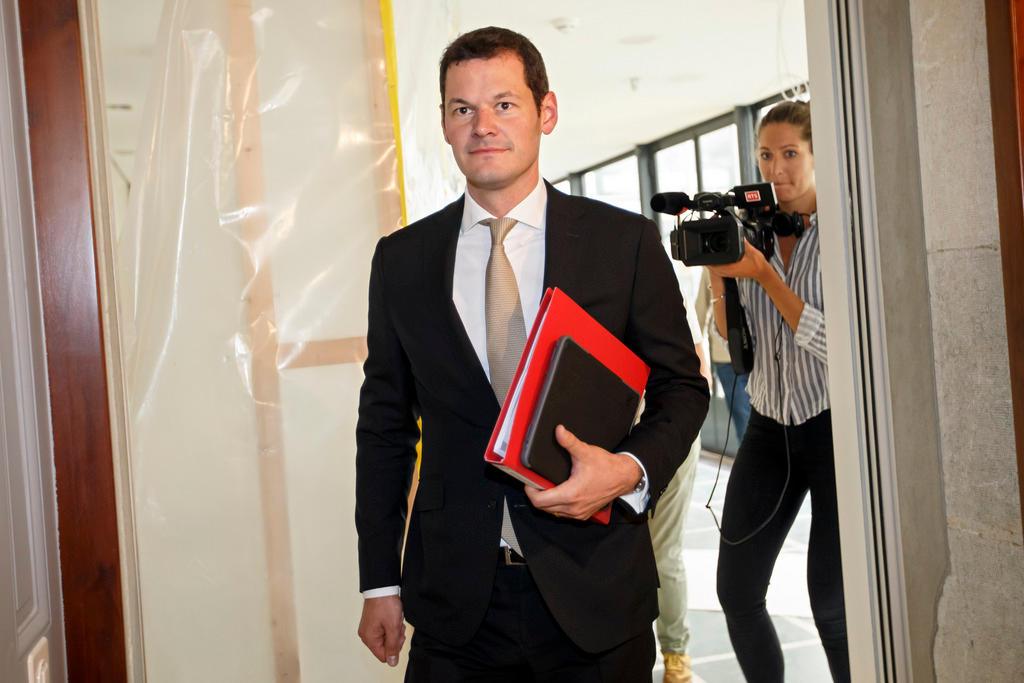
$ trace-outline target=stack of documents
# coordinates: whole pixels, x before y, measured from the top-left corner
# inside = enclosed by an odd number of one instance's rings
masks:
[[[626,437],[634,421],[650,370],[645,363],[561,290],[549,288],[545,293],[514,378],[512,387],[503,406],[485,454],[485,460],[527,484],[539,488],[549,488],[567,479],[572,468],[569,454],[555,441],[554,430],[560,423],[584,441],[612,451]],[[592,518],[607,524],[610,512],[606,508]]]

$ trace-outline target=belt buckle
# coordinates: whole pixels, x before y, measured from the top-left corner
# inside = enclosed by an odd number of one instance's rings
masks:
[[[505,566],[525,566],[526,563],[513,558],[513,553],[512,549],[508,546],[503,546],[502,548],[504,556]]]

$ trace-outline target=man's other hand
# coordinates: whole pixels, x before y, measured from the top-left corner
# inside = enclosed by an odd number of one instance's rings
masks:
[[[555,515],[581,520],[587,519],[620,496],[632,491],[642,476],[641,467],[627,455],[611,453],[599,447],[582,441],[560,424],[555,431],[556,441],[569,452],[572,462],[571,475],[565,482],[547,490],[526,487],[526,492],[532,504],[537,508]]]
[[[373,654],[382,662],[386,662],[391,667],[397,666],[399,653],[405,641],[405,630],[401,600],[398,595],[364,599],[362,614],[358,630],[359,637]]]

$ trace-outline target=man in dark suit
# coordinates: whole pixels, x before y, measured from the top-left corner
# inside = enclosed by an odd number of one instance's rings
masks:
[[[675,278],[652,221],[592,200],[563,195],[539,177],[539,142],[557,123],[557,106],[536,47],[520,34],[492,27],[462,35],[447,47],[441,62],[442,129],[468,185],[462,199],[380,241],[371,268],[368,343],[357,430],[356,522],[359,535],[360,589],[365,597],[359,635],[379,659],[395,666],[404,638],[403,615],[415,627],[406,681],[649,681],[655,653],[651,624],[657,613],[656,572],[645,516],[680,465],[705,416],[708,400]],[[514,329],[530,329],[545,287],[559,287],[651,366],[642,418],[614,454],[581,441],[560,426],[555,437],[573,456],[572,474],[566,482],[545,492],[526,487],[482,460],[510,378],[500,358]],[[517,300],[512,313],[495,326],[491,269],[505,267]],[[402,558],[407,501],[419,432],[417,417],[422,420],[422,465]],[[614,500],[611,525],[585,521],[595,512]]]

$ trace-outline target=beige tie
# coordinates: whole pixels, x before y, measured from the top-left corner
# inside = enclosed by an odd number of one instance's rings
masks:
[[[503,244],[505,238],[517,220],[506,217],[486,220],[482,223],[489,225],[491,233],[491,249],[486,272],[486,297],[485,310],[487,325],[487,354],[492,387],[499,402],[503,402],[509,390],[526,341],[526,332],[517,282]],[[509,515],[507,500],[504,500],[501,536],[512,549],[522,555]]]
[[[516,278],[504,248],[503,241],[517,221],[507,217],[484,221],[491,229],[491,249],[486,274],[486,291],[487,353],[491,383],[499,403],[503,402],[509,390],[526,341],[526,333]]]

